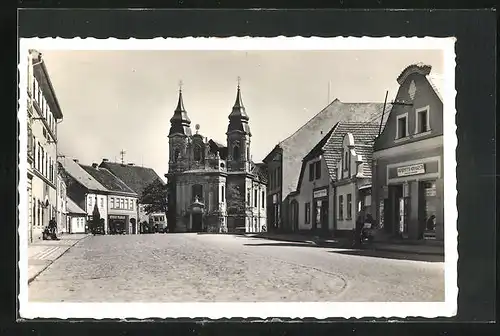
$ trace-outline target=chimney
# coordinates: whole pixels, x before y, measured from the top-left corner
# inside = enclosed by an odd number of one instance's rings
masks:
[[[96,169],[98,166],[98,164],[96,163],[92,163],[92,167]]]
[[[109,160],[107,158],[103,158],[102,161],[104,162],[108,162]]]
[[[75,163],[79,163],[79,160],[78,159],[74,159],[73,160]]]

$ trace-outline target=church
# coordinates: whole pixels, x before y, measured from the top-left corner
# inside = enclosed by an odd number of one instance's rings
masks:
[[[266,212],[266,169],[263,163],[254,163],[251,158],[251,134],[248,116],[242,101],[240,86],[238,82],[236,99],[230,115],[226,135],[226,144],[222,144],[199,134],[199,124],[195,125],[195,134],[192,133],[191,123],[184,105],[181,87],[179,91],[178,104],[170,121],[169,140],[169,166],[167,175],[168,221],[169,230],[175,232],[211,232],[216,233],[239,232],[253,233],[267,231]]]

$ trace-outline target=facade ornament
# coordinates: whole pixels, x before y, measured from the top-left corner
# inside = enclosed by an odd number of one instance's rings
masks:
[[[415,94],[417,90],[416,84],[415,84],[414,80],[412,80],[409,87],[408,92],[409,96],[411,100],[414,100]]]

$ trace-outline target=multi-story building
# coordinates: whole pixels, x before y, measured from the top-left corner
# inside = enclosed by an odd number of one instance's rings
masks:
[[[266,182],[261,165],[255,164],[251,159],[250,151],[251,135],[248,116],[242,102],[240,88],[238,84],[236,100],[229,116],[229,122],[226,134],[226,145],[210,140],[198,133],[200,125],[196,125],[196,134],[192,134],[190,126],[191,122],[184,107],[181,90],[179,93],[179,100],[173,116],[170,120],[171,124],[169,135],[169,169],[166,175],[168,182],[168,224],[177,231],[199,231],[222,232],[233,231],[260,232],[266,229]]]
[[[441,75],[431,74],[431,65],[413,64],[404,69],[396,80],[400,86],[385,127],[383,131],[374,144],[373,187],[373,196],[376,216],[385,236],[414,240],[433,239],[440,241],[444,240],[444,183],[443,172],[444,168],[443,153],[443,100],[442,91],[443,79]]]
[[[132,234],[139,234],[137,222],[137,213],[138,195],[116,176],[111,173],[108,169],[100,167],[96,162],[89,166],[80,164],[80,167],[102,185],[107,189],[107,197],[98,197],[94,198],[90,197],[87,200],[87,209],[93,209],[96,201],[100,212],[101,218],[105,220],[105,231],[109,233],[119,230],[124,230],[125,233]]]
[[[28,97],[28,185],[27,189],[28,197],[28,235],[30,243],[40,238],[44,227],[48,225],[50,218],[57,218],[57,207],[58,203],[57,190],[57,125],[64,118],[41,53],[35,50],[30,50],[28,57],[28,83],[27,87]]]
[[[356,122],[379,121],[382,116],[383,103],[345,103],[336,99],[290,136],[276,145],[263,161],[267,164],[268,175],[267,208],[267,214],[270,230],[292,231],[298,228],[292,224],[292,216],[295,209],[290,208],[291,194],[297,190],[303,157],[339,122]]]

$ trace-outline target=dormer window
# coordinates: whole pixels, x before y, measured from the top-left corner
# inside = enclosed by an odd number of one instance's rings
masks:
[[[408,114],[406,113],[397,117],[396,130],[396,139],[398,139],[405,138],[409,136],[408,129]]]

